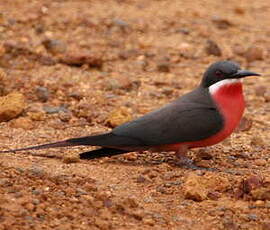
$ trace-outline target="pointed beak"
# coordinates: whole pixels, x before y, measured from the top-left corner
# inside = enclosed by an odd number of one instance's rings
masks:
[[[246,70],[238,70],[237,73],[236,73],[232,76],[236,78],[241,78],[249,76],[260,76],[260,74]]]

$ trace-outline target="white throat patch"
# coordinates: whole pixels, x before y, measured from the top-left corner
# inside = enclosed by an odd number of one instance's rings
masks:
[[[210,86],[209,85],[209,90],[210,94],[213,94],[223,86],[235,83],[241,82],[241,80],[239,79],[226,79],[219,81]]]

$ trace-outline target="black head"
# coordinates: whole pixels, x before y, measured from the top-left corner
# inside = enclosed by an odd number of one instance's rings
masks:
[[[222,80],[229,79],[238,79],[249,76],[257,76],[261,75],[254,72],[253,72],[245,70],[241,70],[239,65],[237,63],[230,61],[218,61],[220,62],[216,62],[209,66],[205,73],[204,72],[203,78],[201,84],[202,87],[208,87]]]

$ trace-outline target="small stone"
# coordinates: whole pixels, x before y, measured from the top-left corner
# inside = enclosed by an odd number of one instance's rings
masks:
[[[46,102],[49,98],[49,92],[47,88],[45,87],[37,87],[36,90],[36,94],[38,98],[38,100],[42,102]]]
[[[240,122],[238,126],[235,131],[236,132],[244,132],[249,131],[252,127],[253,122],[252,120],[247,118],[248,117],[243,117]]]
[[[59,117],[61,121],[66,122],[70,121],[72,117],[72,116],[71,112],[66,112],[60,111],[59,113]]]
[[[244,186],[246,191],[249,192],[262,186],[263,179],[259,176],[255,175],[251,176],[248,179],[244,180]]]
[[[234,46],[233,49],[233,53],[237,55],[243,56],[246,51],[244,47],[242,45],[238,44]]]
[[[139,183],[144,183],[148,181],[148,180],[145,176],[141,175],[140,175],[136,178],[136,182]]]
[[[83,65],[88,65],[89,67],[98,68],[102,68],[103,63],[103,59],[101,55],[88,52],[79,52],[77,53],[70,53],[61,57],[59,61],[62,63],[66,64],[71,66],[80,67]]]
[[[247,216],[248,220],[255,221],[259,218],[258,217],[256,214],[248,214]]]
[[[268,187],[262,187],[260,188],[259,188],[255,190],[251,191],[252,198],[255,200],[270,200],[270,188]]]
[[[267,90],[264,94],[265,103],[266,102],[270,102],[270,90]]]
[[[46,113],[51,114],[58,113],[62,111],[65,112],[69,111],[63,106],[44,106],[43,109]]]
[[[84,190],[80,188],[77,188],[76,191],[77,195],[88,195],[88,193]]]
[[[134,49],[130,49],[128,50],[120,50],[118,54],[119,58],[123,59],[124,60],[125,60],[137,55],[138,53],[138,51]],[[145,60],[140,60],[143,61]]]
[[[180,29],[176,29],[175,32],[177,33],[181,33],[185,35],[186,35],[190,34],[190,30],[187,28],[178,28]]]
[[[47,50],[49,52],[53,54],[53,55],[60,54],[66,52],[67,48],[67,47],[66,43],[60,40],[54,39],[45,39],[42,43]]]
[[[143,218],[143,223],[147,225],[154,226],[155,222],[152,218],[146,217]]]
[[[75,109],[72,111],[75,116],[79,118],[84,118],[89,122],[91,122],[94,117],[96,117],[96,108],[92,105],[84,101],[80,101]]]
[[[124,158],[127,160],[132,161],[134,161],[138,159],[138,155],[134,152],[129,153],[125,154]]]
[[[32,190],[32,194],[35,195],[40,195],[42,193],[41,190],[37,189],[33,189],[35,190]]]
[[[261,230],[270,230],[270,222],[263,222],[261,226]]]
[[[34,127],[34,125],[31,119],[25,117],[21,117],[19,118],[18,118],[14,120],[11,121],[11,127],[16,128],[21,128],[27,130],[33,129]]]
[[[214,16],[212,19],[212,21],[216,26],[219,29],[227,29],[232,26],[233,26],[232,22],[229,20],[225,18],[222,18],[218,16]]]
[[[33,199],[32,202],[34,205],[39,205],[40,203],[41,202],[37,199]]]
[[[63,162],[68,164],[73,163],[75,163],[79,161],[79,156],[77,154],[73,153],[68,153],[66,154],[65,154],[63,158]]]
[[[123,203],[126,207],[133,208],[137,208],[139,206],[135,198],[131,197],[127,197],[124,201]]]
[[[7,187],[12,185],[12,184],[9,180],[5,178],[1,178],[0,181],[0,186],[3,187]]]
[[[111,113],[109,115],[106,121],[106,123],[109,127],[113,128],[131,120],[132,120],[132,116],[128,109],[124,107],[121,107],[115,110]]]
[[[260,85],[256,87],[255,88],[255,92],[256,96],[260,96],[263,97],[267,90],[267,87],[264,85]]]
[[[129,24],[126,22],[120,19],[115,18],[115,19],[112,20],[112,23],[117,26],[124,28],[129,27]]]
[[[230,230],[235,230],[239,229],[237,225],[233,220],[234,219],[232,219],[228,217],[224,218],[223,221],[222,219],[223,229]]]
[[[94,222],[97,228],[101,230],[107,230],[111,229],[111,225],[110,222],[107,221],[102,219],[103,218],[97,217],[95,217],[94,220]]]
[[[11,93],[6,96],[2,97],[0,97],[0,122],[5,121],[7,121],[17,117],[23,112],[26,106],[25,100],[24,96],[20,93],[16,92],[12,93]]]
[[[263,166],[267,165],[267,161],[264,159],[256,159],[254,162],[255,165],[259,166]]]
[[[7,77],[7,75],[1,67],[0,69],[0,82],[1,84],[3,80],[4,81]]]
[[[43,168],[39,167],[34,167],[30,169],[31,174],[38,177],[41,177],[45,175],[45,172]]]
[[[28,112],[27,114],[30,119],[34,121],[44,121],[46,118],[46,116],[44,112]]]
[[[208,55],[221,56],[222,54],[222,52],[220,48],[216,42],[212,40],[207,40],[207,43],[205,48],[206,52]]]
[[[167,72],[165,73],[170,72],[170,62],[168,61],[159,61],[157,64],[157,70],[160,72]]]
[[[215,191],[210,191],[212,192],[208,192],[207,197],[212,200],[218,200],[221,196],[221,194],[220,193]]]
[[[261,187],[263,183],[263,182],[262,178],[256,175],[253,175],[246,179],[242,180],[235,194],[237,198],[243,197],[245,193],[246,194],[249,194],[253,191],[251,190],[256,190],[256,189]]]
[[[117,76],[109,79],[105,82],[105,86],[106,90],[115,90],[120,89],[128,91],[130,91],[134,89],[137,89],[140,85],[140,81],[132,81],[129,77],[125,76]]]
[[[179,49],[180,56],[187,58],[192,58],[194,56],[195,50],[194,52],[194,48],[191,44],[184,42],[182,44],[181,42],[177,48],[178,51]],[[177,62],[179,61],[178,59]]]
[[[186,199],[190,199],[196,201],[202,201],[206,199],[207,199],[207,194],[206,189],[202,183],[201,182],[201,177],[194,173],[189,173],[184,185],[184,195]]]
[[[250,143],[252,146],[264,146],[264,141],[261,136],[257,135],[255,136],[253,136]]]
[[[244,55],[246,59],[248,62],[252,62],[258,60],[263,60],[264,58],[264,48],[261,48],[263,47],[252,45],[254,46],[250,46],[247,50]]]
[[[210,152],[204,149],[199,149],[198,152],[198,157],[204,160],[209,160],[213,158],[213,156],[209,153]]]
[[[245,9],[242,7],[238,6],[234,8],[234,12],[237,14],[241,15],[245,14]]]

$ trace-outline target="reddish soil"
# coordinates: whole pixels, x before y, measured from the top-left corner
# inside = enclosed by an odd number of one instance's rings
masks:
[[[228,59],[239,62],[243,68],[262,73],[262,77],[245,79],[244,84],[247,107],[243,121],[237,131],[227,140],[206,150],[190,150],[190,157],[194,159],[197,165],[219,169],[215,171],[192,170],[179,167],[175,163],[174,153],[133,153],[97,160],[78,160],[78,153],[88,149],[84,147],[2,154],[0,160],[0,229],[205,229],[270,229],[270,173],[269,162],[270,117],[269,60],[270,10],[268,1],[234,0],[223,1],[135,0],[88,0],[67,1],[55,0],[26,1],[18,0],[7,1],[0,0],[0,97],[15,92],[24,95],[26,102],[16,106],[26,108],[19,116],[0,123],[0,134],[1,150],[33,145],[103,132],[121,123],[144,114],[174,99],[195,87],[199,82],[203,72],[211,62]]]

